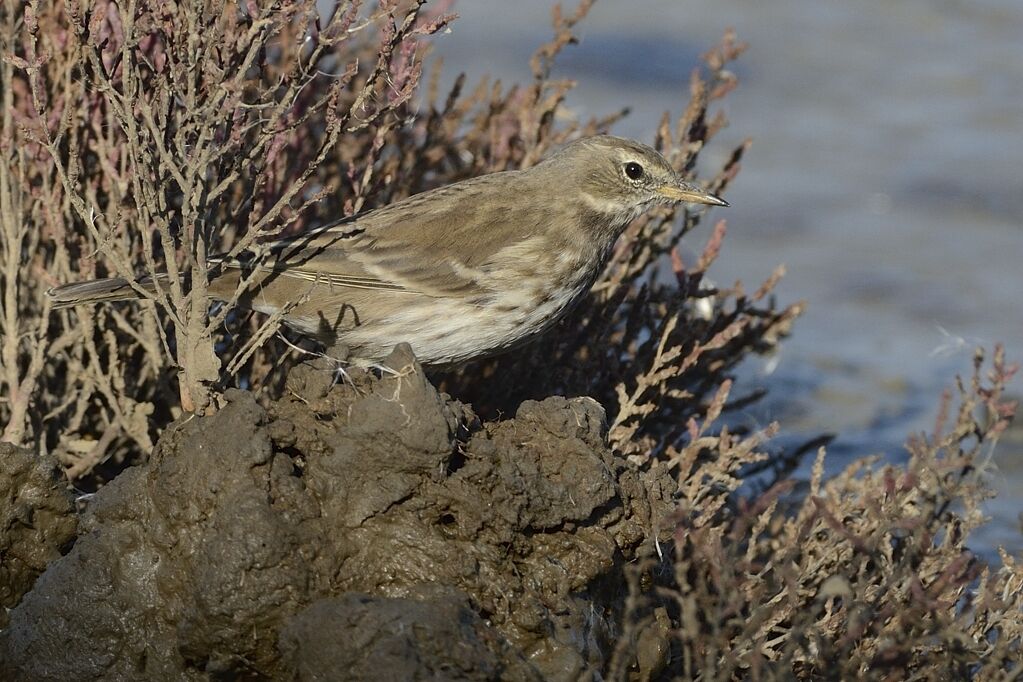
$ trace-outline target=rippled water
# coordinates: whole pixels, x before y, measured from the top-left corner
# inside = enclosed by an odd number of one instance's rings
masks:
[[[732,123],[708,159],[719,162],[731,144],[754,138],[739,178],[728,193],[729,239],[713,274],[718,281],[757,284],[780,262],[790,272],[778,291],[783,301],[806,299],[810,306],[769,374],[763,361],[747,368],[746,382],[769,385],[772,396],[751,418],[780,420],[790,439],[831,430],[841,435],[829,448],[833,471],[853,456],[882,452],[898,460],[905,435],[931,425],[941,390],[950,386],[956,372],[968,372],[973,345],[1005,342],[1011,359],[1023,359],[1023,5],[1019,0],[866,0],[855,3],[648,0],[643,2],[598,2],[579,31],[583,43],[566,51],[557,73],[580,81],[568,104],[581,116],[608,113],[628,104],[633,112],[616,132],[649,141],[662,110],[681,111],[689,70],[728,26],[752,45],[735,69],[743,83],[726,106]],[[473,78],[488,72],[507,80],[528,80],[528,56],[548,35],[549,3],[465,0],[454,8],[462,16],[436,44],[449,72],[464,70]],[[1019,517],[1023,504],[1023,434],[1017,425],[996,451],[998,499],[986,506],[993,520],[978,536],[978,550],[990,555],[999,543],[1015,553],[1023,548]],[[1023,394],[1023,381],[1015,380],[1012,392]]]

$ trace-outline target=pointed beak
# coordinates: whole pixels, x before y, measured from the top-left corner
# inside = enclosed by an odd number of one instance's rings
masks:
[[[670,184],[664,185],[656,190],[658,194],[674,202],[683,202],[705,204],[726,207],[730,205],[722,199],[702,189],[694,184],[683,182],[676,184]]]

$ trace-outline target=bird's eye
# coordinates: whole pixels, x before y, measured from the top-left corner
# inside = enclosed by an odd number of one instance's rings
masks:
[[[644,171],[642,166],[635,162],[630,162],[625,164],[624,171],[627,177],[632,180],[639,180],[643,175]]]

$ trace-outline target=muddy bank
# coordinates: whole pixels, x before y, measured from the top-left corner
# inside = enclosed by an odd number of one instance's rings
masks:
[[[470,408],[437,392],[406,349],[399,347],[387,363],[396,373],[381,379],[355,372],[350,383],[333,385],[330,374],[306,365],[292,371],[285,398],[263,410],[247,392],[228,392],[225,405],[214,417],[185,419],[167,430],[147,464],[128,470],[94,496],[82,517],[74,548],[52,561],[25,596],[14,574],[36,575],[68,539],[52,530],[47,538],[26,538],[18,525],[5,524],[2,547],[47,546],[17,570],[4,569],[4,605],[14,606],[0,640],[3,675],[34,679],[233,679],[240,676],[280,679],[385,679],[576,679],[605,665],[615,641],[622,598],[621,567],[639,552],[650,552],[653,529],[667,512],[671,480],[638,470],[609,451],[603,443],[604,412],[593,400],[555,398],[522,404],[513,419],[481,424]],[[637,673],[650,673],[665,662],[667,636],[659,630],[643,633]],[[58,502],[21,504],[64,520],[69,538],[74,521],[65,495]]]

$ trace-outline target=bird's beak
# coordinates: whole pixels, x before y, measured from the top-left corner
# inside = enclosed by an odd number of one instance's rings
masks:
[[[728,207],[730,205],[722,199],[708,192],[693,184],[684,182],[677,184],[667,184],[660,187],[656,190],[658,194],[674,202],[683,202],[705,204]]]

